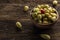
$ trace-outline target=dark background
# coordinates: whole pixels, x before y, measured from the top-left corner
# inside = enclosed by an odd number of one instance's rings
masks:
[[[52,27],[48,29],[42,30],[41,30],[37,28],[35,28],[35,27],[32,22],[31,22],[29,13],[32,8],[38,4],[49,4],[51,7],[52,5],[53,0],[0,0],[0,40],[44,40],[38,35],[43,34],[45,34],[43,33],[51,35],[51,40],[60,40],[60,17],[58,20],[53,26],[52,24]],[[19,31],[21,30],[17,28],[15,24],[17,22],[15,21],[20,21],[22,23],[23,27],[23,31]],[[30,8],[30,10],[26,12],[23,11],[23,7],[24,5],[28,5]],[[60,13],[60,0],[57,0],[58,2],[57,6],[55,7],[58,11],[59,15]]]

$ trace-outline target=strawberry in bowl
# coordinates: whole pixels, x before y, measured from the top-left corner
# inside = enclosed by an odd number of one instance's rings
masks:
[[[57,10],[56,9],[52,7],[47,4],[41,4],[43,5],[38,5],[31,10],[30,15],[31,15],[31,19],[35,25],[40,25],[38,26],[43,25],[48,25],[52,24],[56,22],[59,16]]]

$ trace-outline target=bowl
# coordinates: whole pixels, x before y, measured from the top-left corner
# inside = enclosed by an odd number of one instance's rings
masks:
[[[37,6],[33,8],[30,12],[31,20],[36,27],[43,28],[47,28],[47,27],[52,25],[53,24],[58,20],[59,16],[58,12],[54,7],[55,10],[55,12],[57,16],[54,22],[50,23],[45,23],[47,24],[43,23],[39,23],[35,21],[32,17],[32,15],[33,9],[37,7]],[[44,5],[49,5],[47,4],[41,4]],[[50,6],[49,6],[49,7],[54,8]]]

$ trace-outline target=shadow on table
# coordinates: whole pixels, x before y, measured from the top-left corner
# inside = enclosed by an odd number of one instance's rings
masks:
[[[41,35],[39,34],[46,34],[51,35],[49,34],[53,33],[52,28],[53,25],[51,25],[50,28],[42,29],[38,28],[35,26],[33,26],[33,30],[31,38],[31,40],[45,40],[39,36]]]

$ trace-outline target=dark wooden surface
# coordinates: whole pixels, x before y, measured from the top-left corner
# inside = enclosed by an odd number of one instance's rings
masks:
[[[60,17],[58,20],[53,26],[52,24],[52,27],[48,29],[42,30],[41,30],[37,28],[35,28],[35,27],[31,21],[30,18],[29,13],[32,8],[38,4],[45,4],[45,3],[50,5],[51,7],[52,5],[52,1],[54,0],[0,0],[0,40],[43,40],[39,35],[39,34],[43,34],[43,33],[51,35],[51,40],[60,40]],[[17,30],[16,24],[15,26],[16,21],[20,21],[22,23],[24,32],[23,32],[18,29]],[[28,12],[24,12],[23,9],[24,4],[25,5],[27,5],[31,8],[30,9]],[[60,14],[60,0],[58,0],[58,4],[55,8],[57,9],[59,14]]]

